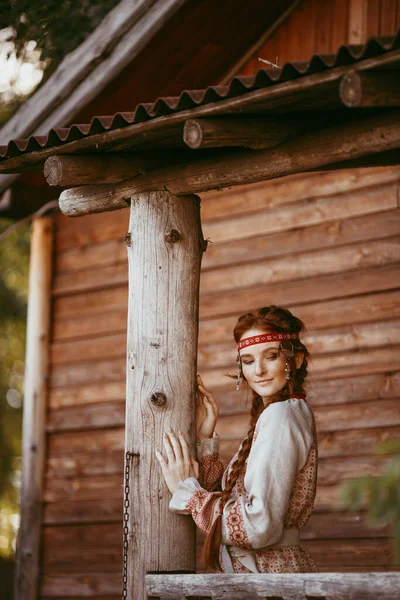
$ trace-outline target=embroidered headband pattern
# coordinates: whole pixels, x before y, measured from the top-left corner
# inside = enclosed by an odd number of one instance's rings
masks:
[[[238,342],[238,351],[249,346],[261,343],[273,341],[290,340],[299,339],[299,333],[266,333],[261,335],[245,338]]]

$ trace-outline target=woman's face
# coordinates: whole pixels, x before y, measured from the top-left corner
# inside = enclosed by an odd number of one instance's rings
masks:
[[[263,398],[264,404],[268,403],[287,383],[285,370],[286,360],[285,356],[279,351],[280,341],[255,344],[240,350],[240,355],[243,375],[252,389]],[[241,339],[255,336],[266,333],[266,331],[255,329],[251,329],[242,335]],[[299,358],[296,354],[296,364]]]

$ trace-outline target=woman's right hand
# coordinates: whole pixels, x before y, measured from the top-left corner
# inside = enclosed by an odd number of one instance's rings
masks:
[[[197,375],[197,387],[198,385],[196,396],[196,436],[198,440],[209,438],[213,436],[219,413],[218,407],[212,393],[205,388],[200,375]]]

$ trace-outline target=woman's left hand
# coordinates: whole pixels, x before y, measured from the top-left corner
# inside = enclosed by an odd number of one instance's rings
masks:
[[[190,453],[188,444],[180,430],[177,437],[170,427],[168,432],[164,434],[164,446],[167,457],[167,461],[161,453],[156,450],[156,455],[161,467],[167,485],[172,494],[176,491],[179,482],[184,480],[189,477],[193,477],[198,478],[199,474],[199,466]]]

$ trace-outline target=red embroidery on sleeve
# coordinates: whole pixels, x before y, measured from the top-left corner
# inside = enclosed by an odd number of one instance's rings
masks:
[[[199,462],[199,482],[207,491],[212,491],[220,485],[224,469],[223,463],[221,462],[217,453],[212,453],[214,454],[207,455],[201,458]]]
[[[250,549],[252,548],[248,537],[245,528],[241,505],[240,498],[238,498],[233,504],[230,508],[226,516],[226,523],[230,539],[232,540],[233,544],[238,546]]]
[[[187,511],[191,512],[193,519],[198,527],[204,532],[208,533],[214,521],[220,513],[220,500],[221,496],[218,494],[210,493],[203,489],[199,489],[194,492],[185,508]]]

